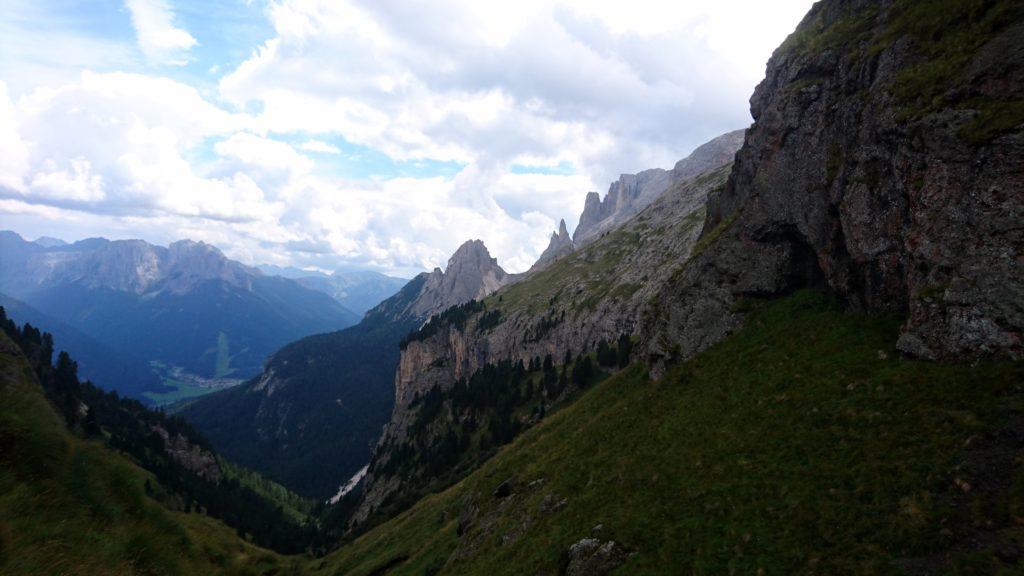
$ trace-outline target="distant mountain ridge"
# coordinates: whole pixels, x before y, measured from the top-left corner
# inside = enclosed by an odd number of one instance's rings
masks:
[[[90,238],[71,244],[27,242],[13,232],[0,232],[0,261],[6,273],[0,281],[0,289],[17,296],[35,288],[63,284],[79,284],[89,288],[102,288],[138,294],[159,291],[184,294],[205,280],[221,280],[235,286],[250,288],[252,277],[262,275],[258,270],[228,259],[214,245],[182,239],[165,247],[150,244],[142,240],[109,240],[102,238]]]
[[[408,279],[390,276],[371,270],[337,270],[329,274],[317,271],[309,271],[296,268],[267,265],[260,265],[259,269],[267,274],[293,279],[303,286],[330,295],[343,306],[361,316],[387,298],[392,296],[407,283]]]
[[[201,377],[247,377],[258,372],[266,356],[281,345],[310,334],[346,327],[355,323],[359,317],[324,294],[305,287],[293,280],[265,275],[258,270],[227,258],[219,249],[206,243],[184,240],[162,247],[139,240],[86,239],[70,244],[28,242],[12,231],[0,231],[0,291],[78,330],[108,347],[145,360],[182,368]],[[137,394],[140,390],[130,382],[110,381],[103,385]],[[86,353],[82,355],[84,364],[95,363]]]
[[[620,224],[650,204],[675,183],[691,179],[698,175],[730,163],[743,143],[744,130],[740,129],[721,135],[698,147],[687,157],[678,161],[670,171],[656,168],[633,174],[624,174],[611,184],[603,200],[597,192],[588,193],[583,211],[573,235],[573,242],[578,246],[589,241]]]
[[[498,265],[481,240],[472,240],[463,244],[450,258],[445,269],[421,273],[407,283],[398,293],[371,309],[359,324],[339,331],[311,336],[284,346],[269,358],[261,374],[243,385],[202,397],[179,407],[179,412],[208,437],[220,453],[256,470],[305,496],[325,499],[334,494],[343,483],[369,462],[372,448],[394,405],[394,374],[399,361],[399,342],[433,315],[457,304],[484,297],[515,280]]]
[[[645,170],[635,174],[622,174],[619,179],[611,183],[604,199],[596,192],[588,193],[574,233],[570,237],[564,218],[560,221],[558,230],[553,232],[548,245],[529,272],[539,271],[558,259],[610,232],[646,208],[673,186],[731,163],[736,153],[742,145],[745,131],[741,129],[723,134],[699,146],[685,158],[679,160],[671,170],[657,168]]]

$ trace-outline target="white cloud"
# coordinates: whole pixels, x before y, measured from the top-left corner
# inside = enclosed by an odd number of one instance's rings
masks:
[[[28,150],[19,133],[18,118],[13,104],[8,96],[6,84],[0,80],[0,188],[5,187],[20,191],[24,189],[23,178],[28,169]]]
[[[321,140],[309,140],[300,145],[301,150],[317,153],[330,154],[337,155],[341,154],[341,150],[337,147]]]
[[[46,76],[45,87],[19,91],[13,100],[0,82],[0,210],[6,226],[19,227],[30,235],[139,237],[165,243],[185,236],[214,243],[237,259],[329,269],[350,263],[406,273],[443,264],[459,243],[481,237],[506,269],[519,272],[531,266],[560,217],[573,227],[587,190],[603,190],[620,173],[671,165],[700,142],[749,122],[747,99],[771,50],[798,21],[810,0],[764,3],[727,0],[700,8],[693,3],[551,3],[535,0],[499,4],[446,1],[418,4],[388,0],[276,0],[267,9],[276,33],[211,89],[201,91],[181,80],[120,72]],[[126,0],[142,51],[155,63],[184,63],[196,40],[176,25],[167,2]],[[366,162],[364,173],[388,174],[390,161],[423,164],[428,160],[457,162],[464,167],[453,177],[343,178],[345,163]],[[573,174],[514,174],[512,165],[556,166],[573,165]],[[350,144],[368,149],[351,153]]]
[[[125,4],[130,13],[139,48],[149,60],[160,64],[183,65],[188,63],[188,51],[198,43],[189,32],[174,25],[174,13],[166,0],[125,0]]]

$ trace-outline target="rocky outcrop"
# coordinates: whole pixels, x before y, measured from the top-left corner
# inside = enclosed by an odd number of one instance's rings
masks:
[[[722,135],[698,147],[687,157],[677,162],[672,170],[651,169],[635,174],[624,174],[616,181],[611,184],[603,202],[596,192],[588,192],[584,208],[573,236],[573,241],[577,246],[591,241],[601,234],[613,229],[649,205],[673,184],[691,179],[701,174],[721,167],[732,162],[733,157],[743,142],[743,130],[736,130]]]
[[[929,359],[959,359],[993,355],[1024,356],[1024,176],[1020,161],[1024,154],[1019,96],[1024,88],[1024,8],[1010,1],[988,3],[980,16],[961,4],[939,24],[921,17],[922,4],[847,0],[817,3],[796,31],[770,60],[766,76],[750,100],[754,119],[725,190],[710,199],[701,241],[709,246],[659,293],[659,308],[651,313],[640,330],[656,375],[666,363],[690,356],[732,331],[743,320],[735,305],[739,298],[777,296],[807,285],[826,286],[856,309],[898,313],[907,317],[897,346],[906,353]]]
[[[163,440],[165,452],[177,463],[185,469],[210,482],[218,483],[222,477],[222,472],[215,456],[212,452],[192,443],[184,435],[176,434],[172,437],[167,430],[160,426],[155,426],[151,429]]]
[[[703,208],[710,192],[723,186],[730,168],[725,167],[675,185],[649,207],[617,229],[485,299],[480,310],[471,314],[462,325],[444,324],[427,337],[409,339],[401,355],[395,377],[395,408],[377,447],[356,521],[362,523],[386,502],[409,496],[422,487],[415,478],[399,478],[385,470],[393,452],[410,441],[409,430],[416,418],[415,401],[434,389],[447,393],[458,379],[472,375],[486,364],[506,360],[527,362],[550,355],[560,363],[567,353],[575,354],[596,349],[601,340],[615,342],[622,334],[634,334],[641,317],[652,304],[652,297],[691,253],[705,215]]]
[[[529,272],[534,272],[544,268],[552,262],[570,253],[574,250],[574,243],[567,230],[566,224],[564,218],[560,222],[558,231],[553,233],[550,239],[549,244],[537,261],[531,268]]]
[[[611,573],[629,558],[628,552],[620,545],[614,541],[602,541],[596,538],[584,538],[571,546],[567,553],[567,563],[564,576],[604,576]]]
[[[412,316],[426,318],[450,307],[470,300],[483,298],[511,281],[511,277],[497,264],[497,260],[491,256],[483,242],[479,240],[469,240],[459,247],[449,260],[446,269],[435,268],[426,278],[421,293],[411,304],[406,313]]]

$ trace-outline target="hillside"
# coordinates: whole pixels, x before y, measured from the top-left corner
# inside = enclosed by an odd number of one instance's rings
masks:
[[[898,574],[929,574],[935,567],[953,568],[949,573],[1008,574],[1024,559],[1018,543],[1024,532],[1014,518],[1024,505],[1018,488],[1024,477],[1020,462],[1024,366],[1017,362],[939,365],[901,358],[895,348],[900,317],[851,314],[821,292],[810,291],[768,304],[747,303],[753,312],[742,330],[653,383],[637,365],[588,390],[579,400],[524,433],[469,477],[443,492],[427,496],[406,513],[358,538],[329,557],[320,574],[513,574],[528,566],[536,574]],[[576,549],[600,549],[586,571],[572,571],[583,564],[570,547],[593,538]]]
[[[234,531],[205,515],[168,511],[158,500],[175,498],[158,483],[153,475],[96,442],[81,439],[66,432],[63,421],[50,406],[23,355],[5,334],[0,333],[0,476],[0,573],[12,575],[63,574],[73,575],[257,573],[269,570],[289,569],[293,562],[239,540]]]

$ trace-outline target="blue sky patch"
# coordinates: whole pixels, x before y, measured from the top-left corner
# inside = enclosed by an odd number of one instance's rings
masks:
[[[515,164],[510,167],[510,172],[514,174],[528,174],[557,175],[568,176],[578,174],[575,167],[571,162],[563,161],[558,164],[553,166],[537,165],[531,165]]]

